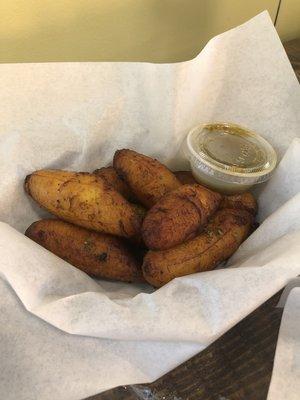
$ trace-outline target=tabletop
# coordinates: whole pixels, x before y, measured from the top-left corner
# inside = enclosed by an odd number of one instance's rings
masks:
[[[278,293],[270,299],[207,348],[197,355],[151,384],[127,386],[122,386],[91,397],[85,400],[265,400],[270,382],[275,351],[282,313],[282,309],[276,307],[281,293]],[[297,77],[300,82],[300,39],[296,39],[285,44],[284,45]]]

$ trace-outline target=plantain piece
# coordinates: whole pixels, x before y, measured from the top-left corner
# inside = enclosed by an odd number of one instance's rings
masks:
[[[253,195],[249,192],[245,192],[241,194],[230,195],[224,196],[223,200],[221,203],[220,208],[225,208],[240,209],[245,210],[249,212],[254,215],[256,215],[258,208],[257,202]]]
[[[51,213],[64,220],[86,228],[129,238],[135,238],[140,232],[142,218],[139,212],[120,194],[102,179],[92,174],[80,172],[81,173],[57,170],[40,170],[28,175],[25,180],[25,190],[39,205],[43,207]]]
[[[229,258],[246,238],[250,232],[253,216],[245,210],[224,209],[216,212],[211,221],[200,235],[193,239],[168,250],[160,251],[149,251],[145,257],[142,266],[143,274],[147,282],[156,287],[160,287],[175,278],[186,275],[210,270],[214,268],[221,262]]]
[[[149,249],[158,250],[168,249],[196,236],[201,228],[206,224],[208,219],[218,208],[222,198],[221,195],[206,188],[198,184],[191,185],[183,185],[178,189],[168,194],[159,200],[147,213],[142,225],[142,235],[144,242]]]
[[[196,184],[198,183],[195,179],[191,171],[175,171],[174,173],[178,180],[183,184]]]
[[[147,208],[151,207],[163,196],[169,192],[176,189],[181,186],[181,184],[174,174],[166,167],[156,160],[144,155],[138,153],[132,150],[124,149],[116,151],[114,156],[113,165],[120,177],[125,180],[138,200]]]
[[[91,231],[60,220],[43,219],[33,223],[26,231],[25,235],[69,263],[90,275],[99,278],[112,279],[127,282],[140,282],[144,281],[141,270],[141,264],[136,258],[124,239],[101,233]]]
[[[124,180],[119,177],[116,171],[113,167],[102,167],[104,168],[97,169],[92,173],[96,175],[104,180],[109,184],[126,199],[131,202],[135,202],[136,200],[133,193],[128,185]]]
[[[143,219],[145,216],[147,211],[141,204],[135,203],[136,199],[130,188],[124,180],[119,177],[116,171],[113,167],[102,167],[104,168],[97,169],[92,173],[106,181],[106,183],[110,185],[126,199],[129,201],[136,212]],[[141,237],[137,237],[135,241],[137,243],[141,243]]]
[[[144,219],[147,213],[147,211],[142,205],[135,203],[131,203],[131,205],[134,209],[136,213],[140,216],[142,220]]]

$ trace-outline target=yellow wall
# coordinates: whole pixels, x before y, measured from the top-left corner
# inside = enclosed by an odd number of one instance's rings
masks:
[[[274,22],[279,0],[111,0],[0,0],[0,62],[76,61],[113,60],[143,60],[161,62],[168,62],[187,59],[195,56],[211,37],[245,21],[267,8]]]
[[[188,59],[196,55],[211,37],[243,22],[267,8],[274,22],[280,0],[133,0],[0,0],[0,62],[76,61],[121,60],[135,60],[161,62],[169,62]],[[276,26],[282,39],[287,40],[300,36],[300,0],[282,0]]]
[[[300,36],[300,0],[282,0],[277,20],[276,28],[283,41],[290,40]]]

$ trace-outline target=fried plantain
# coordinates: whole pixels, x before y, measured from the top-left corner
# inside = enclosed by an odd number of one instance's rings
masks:
[[[141,282],[144,280],[141,272],[141,263],[135,256],[131,248],[124,239],[110,235],[91,231],[60,220],[48,219],[36,221],[26,230],[25,235],[53,253],[91,276],[128,282]]]
[[[213,269],[221,262],[227,260],[238,248],[248,235],[250,231],[253,219],[253,215],[243,210],[227,209],[217,211],[203,232],[195,238],[170,249],[161,251],[149,251],[144,258],[142,268],[144,276],[147,282],[156,287],[160,287],[177,277]]]
[[[101,178],[89,173],[73,172],[57,170],[41,170],[34,172],[26,177],[25,182],[25,190],[37,203],[51,213],[64,220],[86,228],[129,238],[136,237],[140,232],[142,217],[135,207],[130,204],[125,198]]]
[[[249,212],[254,215],[256,215],[258,207],[257,202],[253,195],[249,192],[243,192],[245,193],[230,195],[224,196],[224,197],[221,203],[220,208],[225,208],[240,209],[245,210]]]
[[[96,175],[104,180],[109,184],[126,199],[131,202],[135,202],[136,201],[135,197],[127,183],[122,179],[119,176],[116,171],[113,167],[102,167],[104,168],[97,169],[92,173]]]
[[[161,198],[147,213],[142,225],[142,235],[144,242],[149,249],[160,250],[171,248],[187,240],[196,236],[201,228],[206,224],[208,219],[218,208],[222,198],[221,195],[206,188],[198,184],[191,185],[183,185],[178,189]]]
[[[174,173],[178,180],[183,184],[194,184],[198,183],[195,179],[191,171],[175,171]]]
[[[158,161],[154,159],[131,150],[125,149],[116,151],[114,158],[113,165],[120,177],[125,180],[138,200],[146,207],[149,208],[153,206],[160,198],[169,192],[176,189],[181,186],[180,182],[170,170]]]

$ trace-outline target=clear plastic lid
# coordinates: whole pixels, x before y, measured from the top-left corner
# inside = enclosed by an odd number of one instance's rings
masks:
[[[244,184],[253,184],[263,182],[269,179],[277,163],[277,156],[272,146],[261,136],[247,129],[237,125],[229,123],[210,123],[204,125],[198,126],[191,130],[187,136],[186,147],[189,159],[193,167],[209,175],[216,177],[225,181]]]

